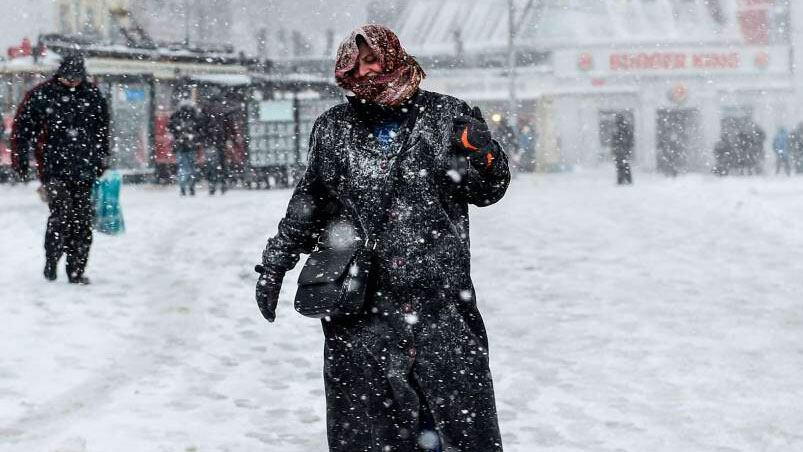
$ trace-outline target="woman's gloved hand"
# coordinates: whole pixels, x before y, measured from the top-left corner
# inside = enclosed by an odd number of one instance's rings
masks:
[[[256,300],[259,308],[264,318],[270,322],[274,322],[276,315],[275,311],[277,307],[279,295],[284,275],[272,271],[262,265],[255,265],[255,271],[260,274],[256,287]]]
[[[479,107],[474,107],[470,115],[463,116],[455,119],[453,123],[453,130],[452,141],[455,146],[465,152],[470,162],[474,165],[490,167],[494,159],[493,154],[494,148],[491,133],[481,113]]]

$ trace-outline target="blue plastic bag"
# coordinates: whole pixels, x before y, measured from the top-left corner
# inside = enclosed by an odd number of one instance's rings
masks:
[[[95,230],[102,233],[112,235],[117,235],[121,234],[125,231],[125,227],[120,200],[120,191],[122,184],[122,177],[119,171],[106,171],[102,177],[97,180],[93,187],[92,197],[94,205],[95,213],[93,226]]]

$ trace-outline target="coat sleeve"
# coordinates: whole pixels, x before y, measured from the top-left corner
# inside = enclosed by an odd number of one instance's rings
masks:
[[[498,141],[494,140],[489,156],[484,163],[480,164],[467,163],[468,167],[466,174],[464,187],[467,201],[471,204],[481,207],[492,205],[501,199],[505,194],[510,181],[510,174],[507,155]],[[472,109],[464,102],[461,106],[462,114],[468,115]]]
[[[18,108],[13,122],[11,139],[12,155],[12,165],[16,172],[23,176],[27,174],[29,169],[29,162],[30,154],[35,151],[39,137],[43,130],[44,116],[44,112],[41,106],[41,92],[39,88],[33,88],[26,96]]]
[[[105,97],[101,94],[99,90],[95,89],[97,106],[97,145],[96,155],[98,159],[97,166],[100,171],[107,169],[108,163],[108,159],[110,152],[110,118],[108,102]]]
[[[322,146],[321,139],[322,120],[318,118],[311,133],[307,169],[292,194],[285,214],[279,224],[277,234],[269,239],[262,256],[262,264],[268,271],[278,274],[283,274],[293,268],[297,263],[301,253],[310,253],[324,227],[331,207],[335,202],[333,197],[322,182],[319,175],[321,163]]]

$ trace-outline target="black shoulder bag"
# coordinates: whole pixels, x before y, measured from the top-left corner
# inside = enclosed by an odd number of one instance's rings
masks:
[[[298,286],[294,302],[295,310],[304,316],[316,318],[349,316],[363,312],[374,250],[388,220],[387,214],[395,191],[396,180],[395,171],[392,171],[383,205],[385,216],[381,226],[369,234],[353,205],[348,200],[343,201],[353,213],[363,232],[364,240],[356,241],[346,248],[316,248],[309,256],[298,278]]]
[[[363,232],[364,240],[357,241],[349,247],[343,249],[327,248],[317,248],[310,255],[298,278],[298,286],[294,303],[296,311],[305,316],[316,318],[349,316],[362,313],[365,305],[367,288],[375,248],[378,240],[382,234],[389,219],[389,211],[397,185],[399,164],[397,159],[392,170],[388,172],[387,190],[382,205],[384,215],[379,227],[370,233],[361,220],[355,206],[347,199],[341,201],[344,207],[350,209]],[[402,152],[408,147],[417,117],[418,109],[413,108],[411,114],[408,118],[409,132],[402,145]]]

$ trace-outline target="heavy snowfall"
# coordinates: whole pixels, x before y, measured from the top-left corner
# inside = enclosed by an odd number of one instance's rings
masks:
[[[491,451],[526,452],[803,452],[803,0],[0,0],[0,452],[346,452],[375,451],[484,452]],[[332,205],[306,209],[332,191],[363,209],[356,217],[393,222],[369,254],[388,277],[373,275],[366,286],[373,314],[325,324],[294,312],[293,303],[304,258],[278,282],[317,219],[331,221]],[[505,148],[513,177],[502,201],[470,211],[470,269],[482,322],[474,311],[465,250],[465,202],[492,203],[507,181]],[[380,201],[379,173],[397,174],[393,161],[402,161],[394,208]],[[74,270],[68,278],[63,258],[52,282],[53,249],[60,253],[65,237]],[[298,177],[311,168],[279,237],[274,241]],[[331,273],[357,279],[356,250]],[[120,204],[90,200],[89,189],[104,173],[98,191]],[[86,274],[82,266],[93,215],[96,225]],[[126,229],[110,236],[96,222],[119,227],[119,206]],[[46,259],[45,239],[49,207],[53,213]],[[269,324],[271,305],[278,295],[277,319]]]
[[[565,174],[518,175],[505,198],[495,206],[472,210],[472,272],[490,340],[491,364],[505,449],[511,451],[790,451],[803,449],[803,385],[803,316],[799,307],[803,288],[803,179],[771,176],[720,178],[710,175],[687,175],[672,179],[636,172],[634,186],[615,186],[613,168]],[[284,212],[290,190],[237,190],[215,197],[178,198],[174,188],[126,184],[121,197],[128,233],[115,237],[96,234],[88,271],[94,284],[87,286],[68,285],[61,267],[58,281],[50,283],[41,279],[42,239],[48,207],[39,201],[34,185],[0,185],[0,317],[3,322],[0,354],[0,450],[64,452],[107,451],[317,451],[326,449],[320,324],[293,312],[292,301],[298,269],[285,277],[276,323],[264,322],[253,299],[254,263]]]

